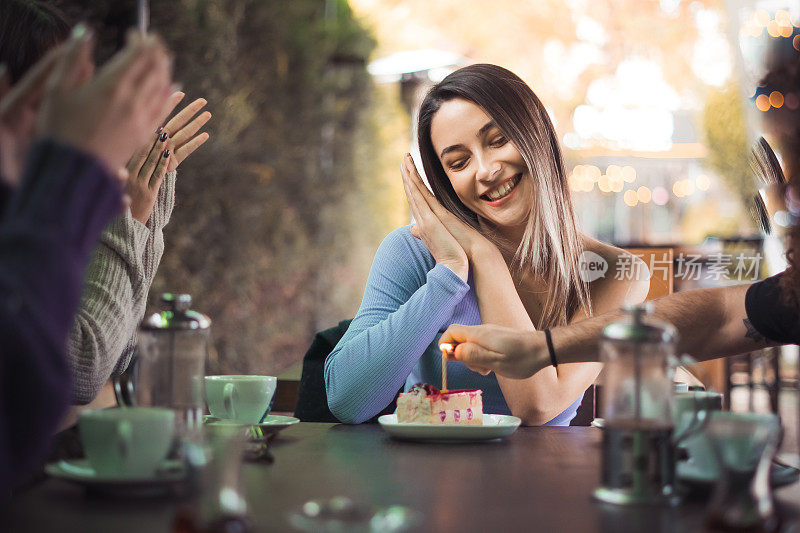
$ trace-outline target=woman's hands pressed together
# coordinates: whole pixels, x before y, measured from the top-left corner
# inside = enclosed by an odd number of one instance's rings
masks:
[[[192,119],[207,103],[205,99],[199,98],[185,107],[156,132],[152,139],[133,156],[128,163],[127,170],[129,176],[127,189],[130,197],[130,207],[132,216],[145,225],[152,213],[162,183],[166,173],[176,170],[180,163],[210,138],[207,132],[196,134],[211,117],[211,113],[206,111]],[[183,92],[175,92],[170,96],[168,113],[172,111],[185,96]]]
[[[466,281],[468,275],[470,262],[485,253],[499,255],[497,248],[476,230],[460,220],[441,205],[432,193],[428,190],[417,171],[411,156],[407,153],[401,166],[406,194],[414,218],[417,223],[411,230],[412,235],[422,240],[437,262],[445,265]]]

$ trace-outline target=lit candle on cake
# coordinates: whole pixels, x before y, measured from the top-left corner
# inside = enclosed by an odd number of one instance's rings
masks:
[[[442,352],[442,392],[446,393],[448,391],[447,386],[447,355],[448,351],[452,351],[453,347],[450,343],[443,343],[439,346]]]

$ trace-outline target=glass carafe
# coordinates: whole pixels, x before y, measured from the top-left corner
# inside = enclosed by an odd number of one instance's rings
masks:
[[[146,318],[141,325],[138,340],[138,359],[136,371],[135,397],[137,405],[166,407],[176,411],[177,434],[184,437],[187,432],[198,431],[201,426],[204,408],[203,382],[206,371],[210,327],[211,321],[207,316],[191,310],[191,296],[187,294],[167,294],[161,296],[165,309]]]
[[[673,443],[673,422],[672,418],[674,358],[677,335],[674,326],[648,316],[652,307],[648,304],[626,307],[626,317],[606,325],[601,336],[600,353],[604,365],[602,377],[601,406],[604,419],[603,433],[601,487],[595,490],[594,496],[601,501],[618,504],[640,504],[673,503],[677,501],[674,484],[675,472],[675,457]]]

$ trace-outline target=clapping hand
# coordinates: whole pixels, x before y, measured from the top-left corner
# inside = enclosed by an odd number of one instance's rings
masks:
[[[86,44],[90,45],[91,34],[78,27],[72,39],[53,49],[25,73],[15,85],[11,87],[11,74],[4,65],[0,65],[0,179],[13,188],[19,183],[26,154],[34,138],[38,113],[47,84],[56,67],[69,69],[69,76],[73,84],[81,83],[91,75],[93,68]],[[68,49],[72,50],[73,56],[64,57]]]
[[[182,161],[209,139],[209,134],[205,132],[197,134],[200,129],[211,118],[211,114],[207,111],[192,119],[207,103],[205,99],[200,98],[192,102],[173,117],[160,129],[153,136],[128,162],[127,171],[129,175],[127,189],[131,199],[130,206],[132,216],[143,223],[147,223],[156,201],[160,187],[167,172],[174,171]],[[169,98],[168,113],[172,111],[185,96],[183,92],[175,92]]]
[[[449,268],[464,281],[468,279],[469,267],[469,261],[465,250],[455,237],[451,234],[434,211],[430,207],[424,195],[419,189],[417,181],[421,182],[410,155],[407,154],[401,167],[405,191],[416,225],[412,227],[411,233],[422,241],[437,262]],[[421,187],[427,191],[423,183]],[[434,202],[438,203],[434,197]]]
[[[92,78],[81,80],[82,58],[91,57],[91,35],[84,29],[74,33],[48,81],[38,116],[36,134],[41,137],[49,137],[81,149],[94,155],[114,172],[123,167],[133,151],[143,143],[167,113],[171,88],[171,61],[160,39],[151,35],[142,35],[135,31],[129,32],[125,48],[118,53]]]
[[[448,243],[453,239],[469,261],[474,261],[482,253],[499,254],[498,248],[478,231],[461,220],[455,215],[443,207],[436,198],[425,185],[417,171],[411,156],[407,154],[401,167],[407,196],[414,218],[417,222],[416,226],[412,227],[411,233],[422,240],[437,260],[441,262],[431,247],[441,247],[442,243]]]

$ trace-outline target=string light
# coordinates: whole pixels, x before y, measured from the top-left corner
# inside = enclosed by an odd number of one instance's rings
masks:
[[[644,204],[649,203],[652,198],[652,194],[649,188],[645,186],[641,186],[636,190],[636,195],[639,202]]]
[[[682,181],[678,181],[673,184],[673,185],[672,189],[673,193],[676,197],[681,198],[685,195],[683,191],[683,183]]]
[[[776,38],[781,36],[781,27],[775,20],[770,20],[767,26],[767,31],[769,35]]]
[[[638,201],[638,197],[636,191],[630,189],[624,192],[623,199],[625,203],[628,207],[633,207],[637,205]]]
[[[768,96],[764,94],[760,94],[756,99],[756,105],[759,110],[765,112],[769,110],[771,106]]]

